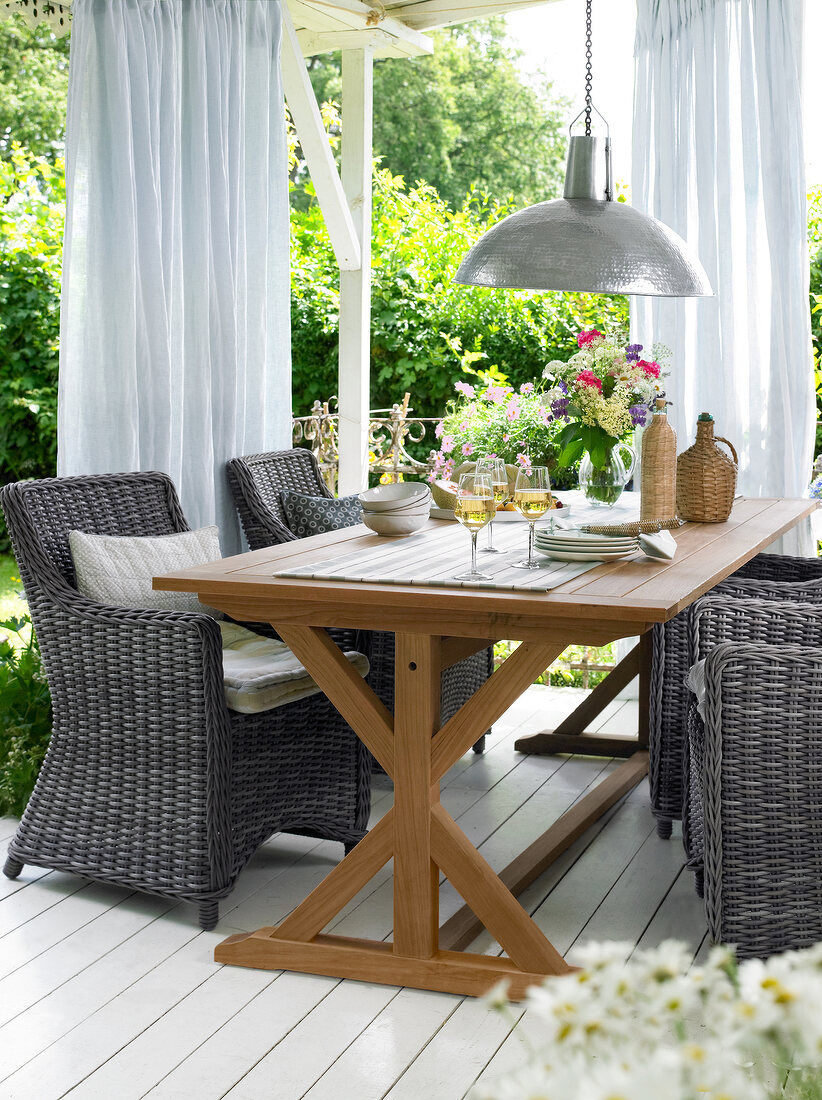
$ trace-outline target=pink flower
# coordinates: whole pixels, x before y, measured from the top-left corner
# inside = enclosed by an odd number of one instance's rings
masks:
[[[467,442],[462,445],[461,449],[463,456],[469,456],[474,452],[474,446],[471,442]]]
[[[503,434],[503,442],[508,442],[510,438],[510,434],[506,432],[506,433]]]
[[[439,421],[435,428],[435,437],[439,439],[443,435],[444,426],[443,421]]]
[[[591,369],[581,371],[576,377],[575,385],[595,388],[601,392],[602,388],[602,382],[594,374]]]
[[[551,424],[553,420],[552,416],[545,407],[541,406],[538,411],[538,416],[542,425],[547,426]]]
[[[454,460],[450,458],[446,460],[443,466],[442,473],[444,479],[450,479],[454,469]]]
[[[520,465],[525,471],[530,472],[531,466],[531,461],[528,455],[524,453],[518,453],[516,457],[516,463]]]
[[[659,378],[661,372],[659,364],[655,361],[650,362],[645,360],[641,360],[637,363],[637,367],[642,370],[647,377]]]
[[[503,386],[489,386],[484,395],[485,399],[496,405],[502,404],[505,400],[509,392],[507,388]]]
[[[506,408],[506,418],[510,421],[514,421],[519,417],[520,407],[516,398],[514,397],[509,402]]]
[[[594,340],[603,338],[603,334],[597,330],[593,329],[580,332],[577,336],[577,342],[579,347],[581,348],[593,342]]]
[[[453,435],[443,435],[441,442],[441,450],[444,454],[452,451],[454,447],[455,443]]]
[[[460,434],[464,434],[468,432],[469,426],[467,421],[463,421],[459,426],[459,430]]]
[[[475,396],[475,389],[469,384],[462,381],[455,382],[455,390],[461,393],[470,400],[473,400]]]
[[[529,382],[525,382],[520,387],[520,393],[524,395],[533,392],[534,388],[534,384]]]

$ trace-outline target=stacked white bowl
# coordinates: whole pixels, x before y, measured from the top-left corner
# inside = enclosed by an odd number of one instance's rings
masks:
[[[359,494],[358,498],[362,506],[363,523],[379,535],[394,536],[411,534],[421,528],[429,518],[431,496],[428,484],[405,482],[380,485]]]

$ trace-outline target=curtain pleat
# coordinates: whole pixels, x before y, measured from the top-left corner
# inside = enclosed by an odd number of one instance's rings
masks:
[[[224,553],[240,549],[240,535],[224,478],[224,462],[233,456],[291,445],[291,408],[287,167],[283,99],[279,69],[280,5],[260,0],[74,0],[66,149],[68,199],[63,274],[57,470],[61,475],[155,469],[171,474],[191,525],[219,523]]]
[[[808,485],[813,454],[815,412],[809,307],[809,280],[801,100],[802,0],[638,0],[632,184],[634,205],[670,225],[696,247],[717,295],[711,299],[634,299],[631,326],[639,341],[661,340],[673,349],[672,372],[667,384],[680,451],[694,441],[696,416],[705,409],[715,416],[718,433],[734,441],[740,456],[740,491],[749,496],[803,496]],[[813,553],[808,524],[784,539],[789,553]]]

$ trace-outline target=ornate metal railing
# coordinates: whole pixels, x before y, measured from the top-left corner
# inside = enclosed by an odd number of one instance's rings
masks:
[[[407,476],[423,480],[432,468],[431,462],[418,459],[409,453],[407,445],[419,445],[426,439],[428,427],[436,424],[440,418],[415,416],[409,404],[410,394],[406,392],[401,403],[395,404],[389,409],[378,409],[370,411],[368,435],[370,470],[384,482],[396,482]],[[309,415],[293,418],[293,444],[309,446],[317,459],[327,484],[334,491],[339,461],[338,444],[339,415],[336,409],[336,396],[325,402],[315,401]],[[432,430],[430,438],[432,448],[436,446]]]

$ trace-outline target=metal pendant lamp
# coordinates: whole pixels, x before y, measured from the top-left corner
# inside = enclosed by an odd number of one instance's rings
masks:
[[[592,112],[600,116],[591,100],[591,0],[586,0],[586,106],[570,127],[585,115],[585,135],[570,137],[563,198],[539,203],[510,215],[489,230],[465,255],[454,279],[458,283],[487,287],[684,297],[713,295],[711,284],[697,256],[680,236],[661,222],[613,199],[610,137],[606,122],[606,138],[591,136]]]

